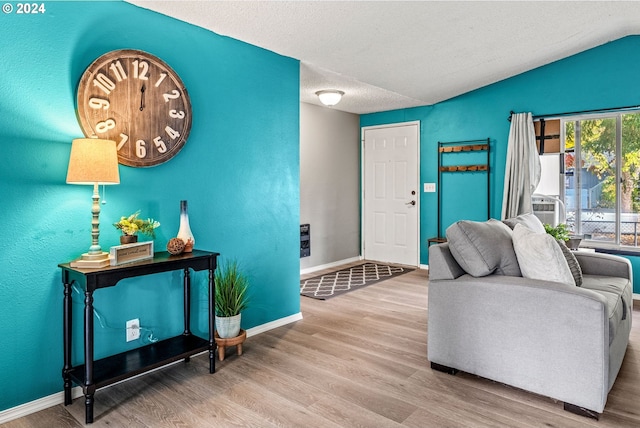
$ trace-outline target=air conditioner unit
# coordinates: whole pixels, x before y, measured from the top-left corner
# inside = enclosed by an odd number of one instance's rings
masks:
[[[566,219],[565,211],[565,207],[563,203],[559,198],[550,195],[534,194],[532,197],[533,212],[540,220],[544,224],[549,224],[554,227],[561,223],[564,223]]]

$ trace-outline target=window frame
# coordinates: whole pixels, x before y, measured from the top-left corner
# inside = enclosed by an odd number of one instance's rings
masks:
[[[560,154],[563,168],[559,178],[560,199],[566,204],[566,190],[565,186],[566,174],[564,167],[564,161],[566,152],[566,123],[574,122],[575,143],[574,150],[574,161],[576,165],[581,165],[582,160],[581,127],[581,121],[614,118],[616,123],[615,142],[615,193],[615,218],[614,229],[615,233],[614,240],[610,242],[595,240],[583,240],[588,247],[619,250],[627,252],[640,252],[640,246],[625,245],[621,243],[621,228],[622,214],[621,209],[622,201],[621,197],[622,175],[621,163],[617,160],[622,158],[622,133],[622,114],[640,114],[640,109],[619,111],[570,115],[551,118],[545,118],[545,120],[560,120]],[[582,212],[581,192],[576,191],[576,219]],[[579,168],[574,175],[576,181],[574,185],[577,189],[581,189],[582,181],[582,175]],[[578,235],[582,234],[580,222],[576,222],[579,228],[574,232]]]

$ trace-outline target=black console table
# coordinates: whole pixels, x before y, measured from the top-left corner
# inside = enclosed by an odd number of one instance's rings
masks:
[[[152,259],[124,265],[92,269],[71,268],[69,263],[60,264],[64,287],[63,316],[64,364],[62,372],[64,384],[64,401],[66,406],[72,403],[71,390],[72,382],[82,386],[85,399],[86,423],[93,423],[93,411],[95,390],[182,359],[189,362],[189,356],[209,350],[209,373],[215,373],[214,302],[215,291],[214,276],[218,253],[196,250],[192,252],[174,256],[166,252],[155,253]],[[94,331],[93,292],[97,289],[114,286],[122,279],[170,271],[183,270],[184,304],[184,332],[180,335],[118,354],[94,361]],[[209,270],[208,298],[209,336],[208,341],[191,333],[190,328],[190,269],[196,271]],[[73,366],[71,361],[72,349],[72,286],[74,282],[84,290],[84,364]]]

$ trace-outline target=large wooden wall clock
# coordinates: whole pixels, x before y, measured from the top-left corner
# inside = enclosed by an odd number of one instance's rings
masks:
[[[185,144],[191,128],[192,116],[191,104],[186,88],[177,73],[164,62],[155,56],[139,50],[124,49],[108,52],[95,60],[85,71],[81,77],[77,92],[78,118],[85,136],[113,140],[117,143],[119,163],[135,167],[147,167],[157,165],[167,161],[177,154]]]

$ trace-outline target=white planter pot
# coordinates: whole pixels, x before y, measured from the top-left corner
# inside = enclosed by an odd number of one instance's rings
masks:
[[[238,336],[240,331],[241,318],[241,314],[230,317],[221,317],[215,316],[215,320],[216,330],[220,338],[232,338]]]

